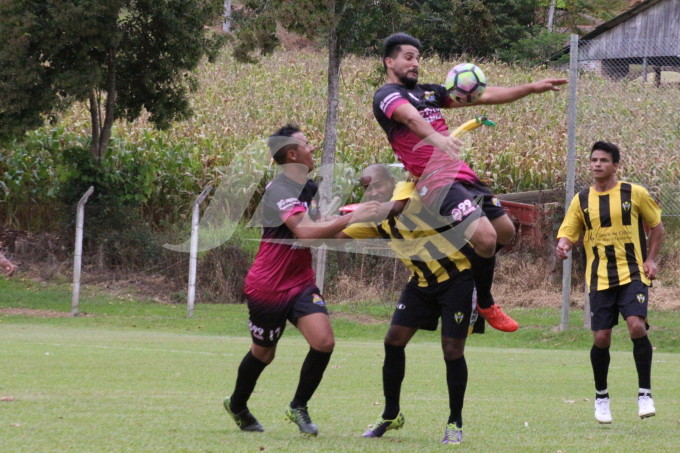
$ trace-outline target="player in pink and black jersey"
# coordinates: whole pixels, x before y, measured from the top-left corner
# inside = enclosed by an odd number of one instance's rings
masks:
[[[317,436],[318,428],[310,419],[307,404],[320,382],[334,348],[334,337],[323,297],[316,285],[310,250],[297,240],[331,238],[351,223],[368,221],[383,215],[378,202],[367,203],[349,215],[327,220],[319,220],[316,205],[317,185],[306,177],[314,167],[313,148],[297,126],[287,125],[269,137],[268,145],[276,163],[282,166],[282,172],[267,186],[263,199],[263,234],[261,243],[253,264],[247,275],[244,288],[249,310],[249,327],[252,338],[252,346],[240,364],[233,394],[224,400],[224,406],[242,431],[264,431],[263,427],[249,411],[247,403],[263,370],[274,359],[277,345],[288,320],[300,331],[311,347],[302,365],[297,390],[286,412],[286,417],[297,425],[303,434]]]
[[[421,45],[419,40],[405,33],[395,33],[384,40],[383,62],[387,76],[386,83],[375,92],[373,103],[374,116],[387,135],[388,140],[395,154],[417,181],[416,189],[428,208],[439,213],[446,224],[457,225],[466,222],[462,235],[474,246],[474,252],[468,252],[478,293],[479,311],[493,327],[505,331],[515,331],[518,327],[517,323],[505,314],[494,303],[491,290],[496,254],[502,247],[510,242],[515,233],[513,224],[496,198],[468,165],[457,157],[461,146],[460,140],[451,136],[441,109],[484,104],[498,104],[511,102],[531,94],[559,90],[558,86],[567,83],[567,79],[545,79],[537,82],[510,87],[487,87],[480,99],[470,104],[460,104],[453,100],[444,86],[433,84],[418,84]]]

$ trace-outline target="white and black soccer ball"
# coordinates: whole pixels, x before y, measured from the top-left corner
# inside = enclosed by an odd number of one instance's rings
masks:
[[[482,95],[486,88],[486,77],[481,69],[477,66],[471,63],[462,63],[452,68],[448,74],[445,83],[446,88],[453,99],[462,104],[467,104],[475,102]]]

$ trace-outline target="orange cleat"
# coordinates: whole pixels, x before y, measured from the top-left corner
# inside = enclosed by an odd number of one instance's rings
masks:
[[[492,327],[500,331],[507,332],[515,332],[519,327],[518,323],[513,319],[502,311],[502,310],[498,305],[494,304],[490,307],[485,309],[478,307],[478,311]]]

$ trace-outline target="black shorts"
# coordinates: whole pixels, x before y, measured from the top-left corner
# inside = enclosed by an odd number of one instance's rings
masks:
[[[640,316],[646,320],[648,308],[648,287],[643,282],[635,280],[627,284],[599,291],[592,291],[589,293],[591,317],[591,329],[593,331],[610,329],[618,324],[618,318],[619,312],[625,320],[630,316]]]
[[[469,332],[472,309],[472,299],[474,284],[470,270],[465,270],[453,278],[429,287],[419,287],[415,281],[410,281],[405,287],[401,294],[392,318],[391,325],[408,327],[427,330],[436,330],[440,317],[442,321],[442,336],[452,338],[466,338]]]
[[[306,315],[317,313],[328,314],[324,300],[318,288],[314,285],[307,285],[302,287],[293,288],[282,294],[271,295],[265,292],[260,292],[251,289],[247,291],[246,296],[249,312],[249,328],[253,342],[259,346],[268,347],[276,344],[284,332],[287,319],[295,326],[298,319]]]
[[[481,208],[481,212],[475,215],[488,217],[489,220],[494,220],[506,214],[505,210],[501,205],[498,199],[492,193],[488,187],[480,181],[473,183],[467,183],[456,181],[449,188],[447,192],[440,196],[440,200],[436,206],[439,206],[439,213],[447,219],[450,224],[456,224],[461,222]]]

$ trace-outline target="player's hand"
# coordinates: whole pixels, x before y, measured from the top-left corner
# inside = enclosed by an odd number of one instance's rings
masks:
[[[452,135],[448,136],[437,134],[438,136],[434,145],[438,149],[446,154],[450,157],[454,159],[459,159],[459,155],[463,144],[460,139]]]
[[[572,248],[570,244],[560,243],[556,246],[556,253],[557,257],[564,260],[564,259],[568,258],[569,254],[569,252]]]
[[[568,83],[568,79],[560,78],[548,78],[550,79],[545,79],[532,83],[532,88],[534,93],[542,93],[548,91],[560,91],[559,85],[563,85]]]
[[[0,268],[4,269],[7,276],[10,277],[12,276],[16,268],[16,266],[11,262],[5,258],[0,258]]]
[[[657,279],[656,278],[658,269],[655,261],[650,259],[647,259],[643,264],[643,270],[646,276],[651,280]]]
[[[370,201],[365,203],[361,203],[352,213],[351,223],[355,223],[375,221],[380,221],[385,218],[384,214],[384,210],[381,203],[377,201]]]

